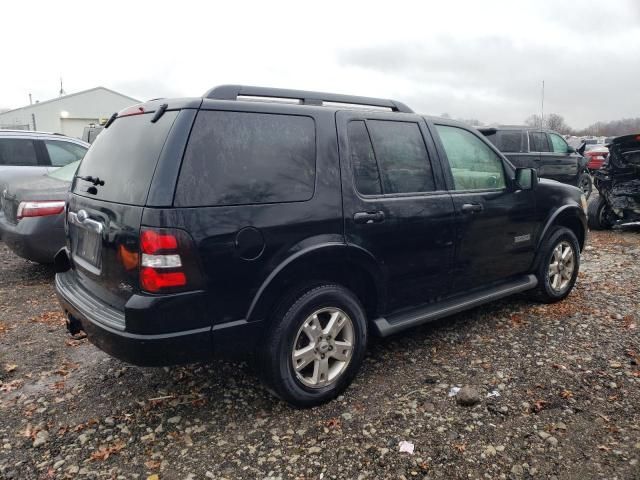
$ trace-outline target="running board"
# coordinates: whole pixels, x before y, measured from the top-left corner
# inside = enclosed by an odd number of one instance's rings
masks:
[[[535,288],[538,283],[537,278],[533,275],[525,275],[504,284],[436,303],[398,314],[394,314],[387,318],[378,318],[373,321],[374,333],[382,337],[388,336],[406,329],[432,321],[517,293]]]

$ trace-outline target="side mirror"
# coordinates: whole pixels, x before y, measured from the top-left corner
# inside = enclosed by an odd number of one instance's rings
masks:
[[[586,142],[583,141],[580,146],[576,149],[576,151],[579,155],[584,156],[584,154],[586,147]]]
[[[576,153],[576,149],[571,146],[568,145],[567,148],[567,154],[571,154]]]
[[[538,182],[538,178],[536,170],[531,168],[517,168],[515,174],[515,184],[518,189],[525,190],[533,190]]]

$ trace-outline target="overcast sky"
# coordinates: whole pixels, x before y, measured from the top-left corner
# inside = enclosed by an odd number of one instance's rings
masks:
[[[478,119],[484,122],[521,123],[528,115],[540,112],[541,84],[545,79],[545,113],[560,113],[575,129],[598,121],[640,116],[640,0],[559,1],[444,1],[435,2],[371,1],[259,2],[125,1],[32,1],[3,3],[1,20],[3,44],[0,74],[0,108],[15,108],[27,104],[30,91],[38,101],[57,97],[61,75],[67,94],[101,85],[142,100],[170,96],[198,96],[215,84],[236,83],[329,91],[399,99],[421,113]]]

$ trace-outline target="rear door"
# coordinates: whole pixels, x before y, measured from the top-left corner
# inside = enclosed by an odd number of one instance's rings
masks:
[[[158,159],[179,111],[168,111],[152,124],[153,112],[117,118],[96,140],[81,163],[72,187],[67,216],[71,258],[75,266],[74,272],[82,286],[104,302],[121,311],[126,302],[134,292],[138,291],[138,240],[142,214]]]
[[[533,258],[535,231],[535,199],[533,191],[514,190],[509,183],[514,171],[489,144],[476,132],[458,125],[434,124],[433,129],[440,156],[447,167],[445,171],[456,211],[456,251],[453,272],[454,293],[488,285],[527,271]]]
[[[537,171],[539,176],[544,178],[548,178],[561,181],[560,176],[562,169],[558,167],[557,160],[553,152],[550,140],[545,131],[529,131],[529,141],[531,153],[535,154]]]
[[[341,163],[346,243],[367,251],[374,257],[385,273],[388,296],[387,312],[426,303],[448,293],[454,246],[454,210],[450,195],[446,191],[441,168],[435,159],[435,149],[423,119],[417,115],[350,112],[344,111],[337,114]]]

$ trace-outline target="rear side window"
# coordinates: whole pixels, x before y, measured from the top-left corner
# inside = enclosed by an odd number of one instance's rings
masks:
[[[135,115],[116,119],[110,127],[105,129],[96,139],[80,164],[77,175],[98,177],[105,182],[103,186],[98,186],[95,196],[86,192],[91,183],[77,179],[73,192],[91,198],[133,205],[145,205],[151,181],[159,157],[170,129],[179,112],[169,110],[155,123],[151,123],[152,114]]]
[[[417,123],[379,120],[367,120],[366,124],[369,131],[379,171],[384,194],[429,192],[435,190],[435,184],[431,166],[422,134]]]
[[[37,166],[38,164],[37,156],[34,141],[29,139],[0,139],[0,165],[15,166]]]
[[[500,151],[505,152],[522,152],[522,130],[502,130],[497,132],[497,147]]]
[[[535,152],[552,152],[548,141],[547,136],[544,132],[529,132],[530,146],[530,151]]]
[[[60,167],[82,159],[86,153],[87,149],[79,145],[68,142],[56,141],[50,141],[46,140],[45,144],[52,166]]]
[[[193,127],[180,172],[175,198],[175,206],[200,206],[233,205],[302,201],[309,200],[313,195],[315,183],[316,140],[314,119],[302,116],[220,111],[200,111]]]

